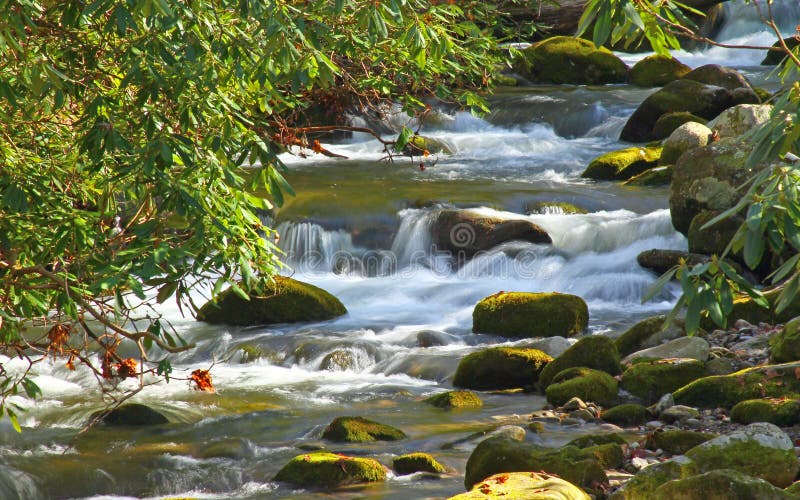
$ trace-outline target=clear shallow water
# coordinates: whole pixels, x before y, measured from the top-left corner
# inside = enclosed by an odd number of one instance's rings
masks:
[[[14,402],[29,410],[20,418],[25,432],[17,435],[6,420],[0,423],[0,498],[157,498],[168,495],[207,498],[442,498],[461,492],[464,463],[477,441],[468,436],[503,424],[525,422],[525,416],[545,403],[542,397],[530,394],[485,394],[482,410],[444,412],[421,403],[422,398],[451,388],[450,380],[460,357],[491,344],[526,345],[530,343],[471,333],[471,311],[477,300],[499,291],[558,291],[582,295],[590,306],[590,333],[616,335],[640,318],[668,309],[674,299],[673,289],[644,306],[639,299],[656,277],[636,265],[636,254],[651,248],[685,248],[685,240],[671,228],[664,189],[645,189],[585,181],[578,176],[593,156],[624,146],[615,139],[629,114],[652,90],[620,86],[599,87],[540,87],[512,89],[491,98],[493,113],[481,119],[464,113],[445,115],[422,132],[449,142],[455,154],[425,159],[425,170],[405,159],[384,164],[378,143],[361,136],[329,147],[350,160],[286,158],[292,169],[288,176],[300,195],[274,215],[290,274],[335,293],[350,312],[333,322],[249,328],[214,327],[183,318],[175,306],[165,304],[162,310],[186,339],[197,343],[197,349],[173,358],[177,376],[211,366],[217,394],[197,393],[184,380],[147,387],[133,398],[165,413],[173,423],[157,429],[123,430],[96,429],[74,438],[91,414],[102,407],[93,374],[44,361],[35,367],[35,376],[45,395],[36,403],[17,397]],[[269,481],[284,463],[305,449],[321,445],[319,437],[324,426],[339,415],[361,415],[402,428],[410,439],[393,443],[330,446],[336,452],[373,456],[388,466],[393,455],[414,451],[429,451],[453,471],[440,480],[392,477],[385,483],[331,493],[297,490]],[[543,227],[553,238],[553,245],[506,244],[458,268],[430,248],[431,205],[467,208],[492,217],[529,220]],[[742,67],[756,78],[764,78],[753,57],[712,49],[678,56],[693,67],[711,61]],[[526,215],[526,205],[541,201],[568,201],[590,211],[582,215],[544,214]],[[551,447],[598,428],[589,426],[550,429],[529,439]],[[242,345],[258,346],[267,356],[253,363],[240,363]],[[731,39],[764,36],[739,23],[720,35]],[[435,336],[442,345],[420,348],[419,332]],[[336,352],[350,364],[345,370],[325,359]],[[3,360],[6,370],[22,370],[17,362]]]

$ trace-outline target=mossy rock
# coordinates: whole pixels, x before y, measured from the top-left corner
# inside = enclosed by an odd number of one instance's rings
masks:
[[[688,112],[669,112],[662,115],[657,119],[653,127],[652,133],[655,140],[660,140],[668,137],[678,128],[684,124],[690,122],[696,122],[704,125],[707,124],[708,120]]]
[[[102,424],[110,426],[145,426],[165,424],[169,422],[167,418],[159,412],[145,405],[137,403],[128,403],[120,406],[107,413],[101,420]],[[97,412],[91,416],[92,420],[103,412]]]
[[[353,443],[379,441],[392,441],[404,439],[408,436],[400,430],[390,426],[382,424],[360,417],[353,417],[346,416],[335,418],[326,428],[322,434],[322,438],[335,442],[349,442]]]
[[[590,84],[625,83],[628,69],[624,62],[606,48],[596,48],[592,42],[578,38],[563,36],[558,36],[541,41],[522,51],[521,56],[514,61],[514,70],[534,83],[577,84]]]
[[[760,64],[774,66],[780,64],[787,56],[785,52],[781,51],[768,51],[767,54]],[[800,45],[800,41],[793,36],[783,39],[788,48],[793,49]],[[781,46],[781,41],[776,41],[771,47],[780,48]]]
[[[622,184],[627,185],[645,187],[651,187],[668,186],[671,182],[674,167],[671,165],[666,165],[664,166],[651,168],[629,179]]]
[[[793,498],[784,491],[761,479],[752,477],[740,472],[732,470],[717,470],[667,482],[656,489],[652,497],[655,500],[670,500],[691,499],[714,500],[747,499],[770,500],[786,500]]]
[[[592,160],[580,177],[598,180],[627,180],[646,171],[657,165],[662,152],[662,147],[633,147],[606,153]]]
[[[450,409],[469,408],[479,408],[483,406],[483,401],[474,392],[468,391],[450,391],[434,395],[424,400],[425,403],[432,405],[438,408]]]
[[[759,422],[768,422],[783,427],[787,427],[800,424],[800,402],[796,399],[790,399],[776,398],[774,399],[755,399],[742,401],[733,406],[731,410],[730,417],[733,422],[744,424],[749,424]]]
[[[197,320],[215,324],[224,324],[246,326],[296,322],[329,320],[347,313],[343,304],[335,297],[321,288],[286,277],[274,276],[272,282],[267,285],[262,295],[256,296],[251,294],[249,300],[244,300],[230,289],[224,291],[214,300],[207,302],[197,313]]]
[[[443,140],[425,136],[417,135],[411,137],[405,147],[403,148],[402,153],[407,156],[426,156],[426,154],[439,154],[452,155],[453,153],[452,147]]]
[[[532,387],[538,380],[542,369],[554,359],[540,350],[527,348],[493,347],[469,354],[460,361],[453,379],[453,386],[479,390],[493,390]]]
[[[582,449],[579,455],[589,458],[593,458],[599,462],[605,469],[617,469],[623,466],[625,458],[623,449],[621,445],[616,443],[608,443],[587,447]]]
[[[268,354],[264,349],[259,346],[250,344],[247,344],[239,346],[240,356],[239,362],[243,364],[251,363],[263,358],[266,358]]]
[[[796,317],[786,323],[783,329],[779,332],[771,337],[769,342],[770,346],[770,358],[773,363],[780,363],[796,361],[800,360],[800,317]]]
[[[780,488],[788,487],[795,479],[800,468],[800,462],[795,454],[792,440],[776,426],[768,423],[755,423],[706,442],[687,451],[684,455],[692,460],[692,469],[700,473],[704,473],[721,469],[731,469],[763,479]]]
[[[543,473],[531,472],[511,472],[493,475],[474,485],[471,491],[452,497],[448,500],[488,500],[492,499],[535,500],[590,500],[589,496],[582,490],[573,484],[558,477]]]
[[[386,470],[374,459],[349,457],[337,454],[325,452],[316,452],[295,457],[280,470],[275,477],[275,481],[284,482],[303,487],[329,488],[353,484],[385,481],[386,477]]]
[[[618,425],[628,427],[642,425],[653,417],[645,406],[637,404],[624,404],[610,408],[602,413],[601,419],[607,422]]]
[[[556,406],[561,406],[572,398],[577,397],[585,401],[590,401],[605,406],[612,405],[617,396],[618,382],[611,376],[605,372],[584,367],[573,367],[559,372],[547,387],[545,393],[548,402]]]
[[[742,370],[726,375],[711,376],[700,378],[673,392],[675,403],[690,406],[708,408],[724,407],[729,408],[742,401],[763,398],[800,397],[800,380],[796,378],[795,370],[800,368],[800,362],[793,362],[784,364],[759,366]]]
[[[796,481],[791,485],[783,491],[791,495],[790,498],[795,499],[800,498],[800,481]]]
[[[606,433],[602,434],[588,434],[573,439],[567,443],[567,446],[574,446],[582,449],[601,445],[610,444],[627,445],[628,441],[619,433]]]
[[[705,263],[710,261],[710,256],[699,254],[692,254],[684,251],[676,250],[652,249],[640,253],[637,257],[637,262],[641,267],[652,270],[658,274],[662,274],[680,263],[684,259],[689,266]],[[620,353],[624,355],[629,353]]]
[[[683,79],[696,81],[705,84],[724,88],[731,91],[739,89],[748,89],[752,90],[752,86],[745,76],[737,70],[727,67],[715,64],[708,64],[696,68],[685,75]]]
[[[564,202],[554,202],[540,201],[538,202],[527,203],[525,207],[526,213],[531,214],[585,214],[589,212],[585,209],[570,203]]]
[[[615,500],[641,500],[654,498],[655,491],[666,482],[684,477],[684,464],[675,459],[651,465],[642,469],[624,485],[623,489],[615,493],[611,498]]]
[[[662,55],[652,55],[642,59],[633,66],[630,71],[628,77],[628,82],[636,86],[647,87],[656,87],[665,85],[670,82],[681,78],[691,71],[691,68],[674,58]]]
[[[344,349],[337,349],[325,355],[320,364],[320,370],[337,371],[344,371],[353,369],[355,365],[356,361],[354,353],[352,351]]]
[[[692,220],[690,224],[687,236],[689,251],[692,253],[709,255],[714,254],[721,255],[737,231],[743,221],[741,217],[733,216],[720,221],[709,227],[703,227],[709,222],[719,215],[722,211],[703,210],[696,215]]]
[[[584,331],[588,325],[588,307],[584,300],[578,296],[554,292],[552,293],[502,292],[482,299],[473,309],[473,332],[494,334],[517,338],[532,337],[571,336]]]
[[[544,368],[539,379],[542,388],[546,388],[557,374],[566,369],[574,367],[585,367],[603,371],[612,375],[621,374],[620,356],[614,342],[610,339],[602,335],[593,335],[582,338]]]
[[[666,321],[666,315],[658,315],[643,319],[635,324],[614,340],[614,343],[620,355],[626,356],[643,348],[643,342],[650,337],[663,329]]]
[[[398,456],[393,459],[393,469],[397,475],[406,475],[418,472],[439,473],[443,473],[447,470],[433,457],[426,453],[411,453]]]
[[[466,465],[464,485],[469,489],[479,482],[492,475],[506,472],[529,471],[540,471],[556,475],[569,482],[582,487],[607,482],[606,474],[601,464],[594,457],[586,457],[578,447],[567,446],[557,450],[538,447],[529,443],[517,441],[504,437],[493,437],[480,442],[470,456]]]
[[[715,434],[677,429],[673,430],[657,431],[653,433],[651,438],[648,442],[650,449],[661,449],[673,455],[680,455],[684,454],[691,449],[701,444],[717,437]]]
[[[673,392],[691,382],[706,375],[705,363],[692,359],[668,359],[634,364],[622,374],[620,384],[621,388],[651,403],[656,401],[665,394]]]

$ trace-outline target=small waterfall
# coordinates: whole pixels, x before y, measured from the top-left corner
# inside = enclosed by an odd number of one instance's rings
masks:
[[[417,263],[428,262],[431,257],[432,245],[431,231],[436,212],[422,209],[407,209],[400,212],[401,223],[392,245],[391,252],[396,258],[398,266],[402,267]]]
[[[277,230],[279,237],[278,246],[285,254],[283,260],[294,268],[310,271],[333,271],[351,256],[353,255],[355,250],[352,241],[352,237],[348,232],[341,230],[329,231],[317,224],[309,222],[284,222],[279,225]]]
[[[759,11],[753,1],[746,3],[742,0],[733,0],[724,3],[725,21],[717,39],[721,41],[738,39],[751,36],[760,32],[768,32],[769,36],[775,38],[774,34],[764,23],[759,16]],[[796,0],[773,0],[772,13],[777,24],[784,36],[788,36],[795,32],[795,28],[800,21],[800,3]],[[767,18],[768,12],[766,2],[759,2],[758,6],[762,15]]]

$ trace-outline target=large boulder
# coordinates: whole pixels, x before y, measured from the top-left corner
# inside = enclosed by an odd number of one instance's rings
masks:
[[[783,50],[779,51],[770,50],[760,64],[763,65],[779,65],[787,55]],[[793,49],[799,45],[800,45],[800,40],[793,36],[783,39],[788,48]],[[780,41],[776,41],[772,46],[773,47],[778,48],[782,46]]]
[[[573,367],[559,372],[552,380],[545,390],[547,402],[555,406],[561,406],[573,398],[578,398],[582,400],[596,403],[602,406],[609,406],[616,400],[618,389],[618,382],[606,372],[583,367]]]
[[[341,442],[356,443],[378,441],[392,441],[404,439],[408,436],[400,430],[393,427],[366,419],[362,417],[353,417],[345,416],[335,418],[323,431],[322,438],[335,442]]]
[[[627,180],[657,165],[662,153],[661,147],[634,147],[606,153],[592,160],[580,177],[600,180]]]
[[[706,146],[712,139],[712,130],[705,125],[695,122],[687,122],[675,129],[664,142],[661,157],[659,161],[659,165],[674,165],[680,156],[687,151],[699,147]]]
[[[780,363],[796,361],[800,360],[800,317],[796,317],[786,323],[783,329],[770,338],[770,358],[773,363]]]
[[[432,228],[432,243],[437,250],[450,253],[460,262],[470,259],[480,252],[487,251],[500,244],[510,241],[522,241],[540,244],[550,244],[552,241],[549,235],[542,228],[526,220],[508,220],[483,215],[467,210],[441,210],[435,217]]]
[[[655,359],[688,358],[697,360],[703,362],[708,359],[710,348],[709,342],[700,337],[686,337],[684,336],[659,345],[634,352],[625,357],[622,361],[625,364],[633,363],[638,359],[642,359],[646,360]]]
[[[447,500],[488,500],[500,498],[519,500],[590,500],[589,496],[582,490],[576,486],[556,476],[541,472],[512,472],[493,475],[474,485],[471,491],[451,497]]]
[[[653,127],[653,135],[655,140],[659,140],[664,139],[670,135],[673,131],[682,125],[689,122],[694,122],[702,124],[706,124],[708,120],[697,116],[687,112],[673,112],[669,113],[666,113],[660,116]]]
[[[579,486],[590,486],[594,483],[604,483],[607,479],[603,466],[592,455],[574,446],[569,446],[556,450],[539,447],[529,443],[513,440],[499,435],[482,441],[471,454],[466,465],[464,485],[469,489],[491,475],[507,472],[530,471],[540,471],[550,474],[554,474],[569,482]]]
[[[622,60],[605,48],[596,48],[592,42],[578,38],[562,36],[558,36],[541,41],[522,51],[521,57],[514,62],[514,70],[522,76],[535,83],[576,84],[588,84],[625,83],[628,69]]]
[[[651,465],[642,469],[611,497],[614,500],[638,500],[655,498],[655,491],[662,485],[669,481],[681,478],[685,464],[690,461],[684,457],[676,457],[674,459]]]
[[[274,276],[272,282],[268,284],[262,295],[250,295],[249,300],[245,300],[230,289],[222,292],[218,297],[201,307],[197,315],[197,320],[215,324],[224,324],[246,326],[309,321],[318,321],[331,319],[346,314],[347,310],[337,298],[321,288],[286,277]]]
[[[776,486],[784,488],[792,484],[800,467],[800,462],[795,454],[792,439],[777,426],[767,423],[755,423],[706,442],[686,452],[686,456],[693,461],[692,468],[700,473],[704,473],[720,469],[730,469],[763,479]]]
[[[773,399],[758,399],[741,401],[731,408],[730,417],[733,422],[744,424],[749,424],[759,422],[766,422],[783,427],[787,427],[800,424],[800,402],[796,399],[775,398]]]
[[[794,497],[766,481],[735,470],[723,469],[668,481],[654,491],[652,500],[698,499],[711,500],[746,499],[771,500],[788,500]]]
[[[706,374],[705,363],[694,359],[678,358],[647,362],[641,362],[633,365],[621,375],[620,387],[625,390],[651,403],[657,401],[665,394],[670,393],[701,377]]]
[[[591,335],[581,339],[561,355],[556,358],[542,370],[539,381],[542,388],[546,388],[559,373],[569,368],[580,367],[592,368],[614,375],[621,373],[620,358],[616,346],[612,340],[602,335]]]
[[[719,221],[710,226],[705,226],[723,212],[715,210],[701,210],[691,221],[687,235],[689,252],[697,254],[710,255],[714,254],[721,255],[735,235],[743,221],[741,216],[735,215]],[[738,257],[738,253],[733,256]]]
[[[691,68],[672,57],[656,54],[644,58],[635,64],[631,69],[628,76],[628,80],[631,84],[644,87],[656,87],[665,85],[670,82],[681,78],[691,71]]]
[[[343,455],[326,452],[315,452],[295,457],[280,470],[275,477],[275,481],[284,482],[303,487],[313,487],[328,488],[360,483],[377,482],[385,480],[386,472],[382,465],[373,459],[349,457]]]
[[[679,429],[669,430],[659,430],[652,433],[650,437],[647,441],[648,448],[654,450],[662,449],[668,453],[675,455],[680,455],[699,445],[717,437],[715,434],[691,431]]]
[[[583,331],[588,327],[588,307],[584,300],[575,295],[556,293],[501,292],[482,299],[473,309],[473,332],[494,334],[517,338],[534,337],[573,336]]]
[[[769,121],[773,107],[772,105],[741,104],[728,109],[724,111],[718,116],[707,124],[708,128],[714,130],[719,138],[723,138],[738,137],[760,126]]]
[[[705,84],[724,88],[731,91],[743,89],[752,91],[753,88],[748,80],[740,73],[734,69],[714,64],[709,64],[696,68],[683,76],[684,79],[696,81]],[[760,102],[756,99],[755,103]]]
[[[493,390],[526,387],[531,387],[536,383],[543,368],[553,359],[543,352],[535,349],[504,347],[493,347],[469,354],[460,361],[453,379],[453,386],[479,390]]]

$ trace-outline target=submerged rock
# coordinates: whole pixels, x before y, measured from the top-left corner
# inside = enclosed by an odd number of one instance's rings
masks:
[[[474,393],[470,391],[450,391],[434,395],[424,400],[424,402],[433,406],[440,408],[450,409],[461,408],[479,408],[483,406],[483,401]]]
[[[321,438],[336,442],[349,442],[353,443],[377,441],[393,441],[407,438],[407,435],[402,431],[396,428],[360,417],[352,417],[347,416],[336,418],[327,426]]]
[[[635,64],[631,69],[629,73],[628,80],[631,84],[644,87],[653,87],[662,86],[670,82],[681,78],[691,71],[690,67],[682,63],[675,58],[656,54],[644,58]]]
[[[500,498],[506,498],[510,500],[590,500],[589,496],[582,490],[573,484],[558,477],[541,472],[511,472],[493,475],[474,485],[471,491],[450,498],[449,500],[486,500]]]
[[[611,405],[617,396],[618,382],[607,373],[584,367],[573,367],[559,372],[547,387],[545,392],[548,402],[556,406],[561,406],[572,398],[576,397],[586,401],[590,401],[605,406]]]
[[[755,399],[742,401],[733,406],[731,410],[730,417],[733,422],[744,424],[748,424],[760,422],[765,422],[783,427],[787,427],[800,424],[800,401],[793,399],[775,398],[777,399]]]
[[[540,376],[540,386],[546,388],[557,375],[564,370],[574,367],[583,367],[597,369],[613,375],[621,373],[619,354],[613,341],[602,335],[591,335],[581,339],[575,344],[545,367]]]
[[[101,421],[104,425],[113,426],[144,426],[164,424],[169,422],[167,418],[159,412],[145,405],[137,403],[128,403],[120,406],[112,410],[102,417]],[[93,414],[93,418],[99,414],[103,412]]]
[[[643,399],[649,403],[655,402],[665,394],[670,393],[705,375],[705,363],[694,359],[679,359],[666,359],[658,361],[636,363],[625,371],[621,376],[620,387],[625,390]]]
[[[514,61],[514,71],[535,83],[578,84],[590,84],[625,83],[628,69],[624,62],[605,48],[596,48],[592,42],[578,38],[563,36],[558,36],[541,41],[522,51],[521,57]]]
[[[796,376],[796,370],[800,369],[800,362],[793,362],[784,364],[760,366],[746,369],[726,375],[709,376],[698,379],[675,391],[673,395],[676,403],[692,406],[708,408],[723,407],[729,408],[742,401],[761,398],[790,397],[795,398],[800,397],[800,381]]]
[[[426,453],[411,453],[398,456],[393,459],[393,469],[397,475],[406,475],[418,472],[441,473],[447,472],[445,468],[433,457]]]
[[[501,292],[485,298],[476,305],[473,311],[473,331],[477,333],[488,333],[512,337],[533,337],[570,336],[581,332],[588,327],[588,307],[583,299],[574,295],[555,293]]]
[[[374,459],[349,457],[338,454],[323,452],[318,452],[296,456],[276,474],[274,481],[284,482],[304,487],[325,487],[329,488],[352,484],[384,481],[386,477],[386,470]]]
[[[580,177],[600,180],[627,180],[657,165],[662,153],[662,147],[633,147],[606,153],[592,160]]]
[[[257,296],[251,294],[249,300],[245,300],[234,293],[232,289],[225,290],[214,300],[208,302],[199,309],[197,320],[215,324],[224,324],[246,326],[295,322],[328,320],[344,314],[348,311],[337,298],[326,291],[315,286],[286,277],[274,276],[263,295]]]
[[[481,390],[492,390],[525,387],[531,387],[537,382],[543,367],[554,359],[538,349],[503,347],[493,347],[469,354],[460,361],[453,380],[453,386]]]

